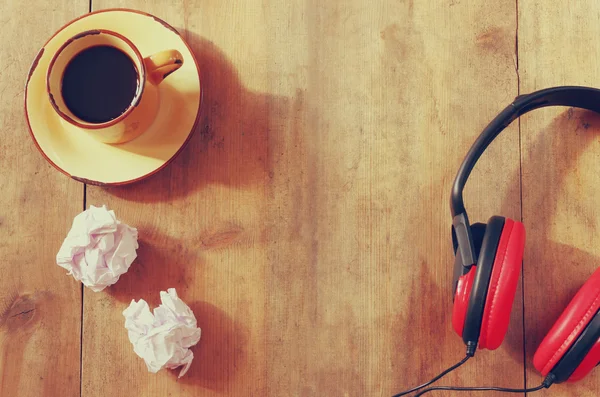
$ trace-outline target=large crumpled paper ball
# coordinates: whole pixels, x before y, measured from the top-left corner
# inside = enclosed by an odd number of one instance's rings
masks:
[[[133,299],[130,305],[123,313],[125,320],[125,327],[128,331],[129,339],[133,346],[136,354],[144,359],[149,372],[155,373],[164,368],[173,369],[184,365],[178,377],[183,377],[188,370],[194,357],[193,352],[188,349],[199,342],[201,334],[201,329],[197,327],[197,321],[192,311],[178,296],[174,287],[160,292],[161,304],[151,313],[147,302],[141,299],[137,302]]]
[[[114,211],[107,210],[106,206],[99,207],[92,206],[75,217],[72,226],[57,255],[56,260],[58,265],[66,269],[68,273],[94,291],[98,292],[111,285],[116,283],[121,275],[127,272],[131,264],[137,256],[138,242],[138,235],[137,230],[117,220]]]

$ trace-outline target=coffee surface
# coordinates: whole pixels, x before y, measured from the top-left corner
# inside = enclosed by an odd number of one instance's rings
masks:
[[[82,120],[91,123],[103,123],[117,118],[127,110],[135,97],[138,85],[138,73],[134,63],[127,54],[112,46],[94,46],[86,49],[77,54],[69,63],[65,69],[62,81],[62,95],[66,105],[73,114]]]

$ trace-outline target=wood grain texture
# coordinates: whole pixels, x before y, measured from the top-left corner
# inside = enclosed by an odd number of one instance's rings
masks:
[[[525,254],[525,285],[527,372],[528,386],[536,385],[541,379],[532,364],[533,355],[543,338],[579,288],[596,269],[600,261],[600,247],[597,242],[597,231],[600,226],[600,214],[597,203],[600,192],[598,165],[600,117],[590,112],[565,107],[540,110],[521,118],[522,150],[523,215],[528,235]],[[543,1],[519,2],[519,54],[520,88],[522,93],[558,85],[587,85],[598,87],[600,79],[600,44],[597,39],[600,32],[600,3],[593,1],[583,1],[555,7]],[[562,396],[597,396],[600,385],[597,369],[588,378],[577,384],[557,385],[543,395]]]
[[[153,13],[177,27],[191,44],[201,67],[206,100],[198,129],[186,150],[166,169],[145,182],[122,188],[87,187],[87,206],[107,204],[123,220],[140,230],[139,259],[117,285],[101,293],[84,292],[82,396],[210,396],[214,395],[299,396],[386,396],[424,381],[459,359],[465,351],[460,340],[451,330],[451,265],[448,194],[458,165],[478,133],[516,94],[561,84],[598,85],[599,5],[590,0],[557,7],[541,1],[479,4],[457,0],[421,2],[384,0],[372,6],[361,0],[328,3],[306,0],[233,3],[190,0],[175,4],[146,0],[94,0],[92,8],[129,7]],[[86,11],[88,3],[19,4],[9,1],[0,5],[0,60],[0,167],[4,172],[0,182],[0,256],[0,396],[79,395],[80,286],[54,265],[54,257],[73,216],[82,208],[82,187],[51,169],[31,144],[22,112],[23,80],[38,48],[58,27]],[[443,384],[521,387],[526,366],[527,387],[540,381],[531,363],[536,347],[570,299],[595,268],[600,252],[594,241],[599,217],[596,205],[599,116],[567,108],[538,110],[510,126],[479,161],[465,192],[471,220],[484,222],[494,213],[524,220],[528,234],[525,257],[524,291],[518,291],[508,336],[499,351],[478,353],[473,361],[444,380]],[[121,313],[133,298],[157,305],[159,291],[173,286],[194,311],[204,332],[189,374],[178,381],[172,370],[150,375],[128,341]],[[576,385],[559,385],[539,395],[595,395],[599,383],[594,375]]]
[[[188,147],[172,165],[148,181],[127,188],[111,189],[88,187],[88,205],[108,204],[123,220],[140,229],[140,257],[117,285],[103,294],[84,292],[83,395],[178,396],[202,395],[337,396],[388,395],[424,381],[461,358],[465,351],[460,338],[451,332],[451,261],[449,198],[451,181],[466,150],[488,121],[517,95],[515,1],[502,1],[480,5],[462,1],[383,1],[373,5],[363,1],[319,2],[314,0],[246,2],[185,1],[177,4],[139,0],[94,0],[93,8],[130,7],[153,13],[179,28],[192,45],[202,69],[205,99],[200,125]],[[127,340],[121,312],[132,299],[143,298],[156,305],[159,291],[174,286],[195,311],[203,333],[190,373],[178,382],[172,372],[149,374]],[[495,213],[520,218],[520,183],[512,177],[519,169],[519,138],[516,124],[494,144],[477,168],[467,189],[467,201],[473,220],[484,221]],[[475,363],[448,377],[447,383],[471,385],[490,384],[516,387],[523,386],[522,304],[519,291],[509,335],[504,346],[494,353],[480,352]]]
[[[47,39],[68,20],[84,12],[87,5],[83,2],[54,1],[53,4],[9,1],[0,2],[0,171],[0,259],[0,377],[0,396],[78,396],[80,389],[80,354],[81,296],[80,284],[65,275],[65,271],[56,265],[55,256],[71,224],[72,218],[82,209],[83,185],[69,179],[54,170],[39,153],[30,138],[23,107],[25,83],[30,66]]]

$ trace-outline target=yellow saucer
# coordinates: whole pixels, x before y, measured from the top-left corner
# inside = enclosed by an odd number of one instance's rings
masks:
[[[190,48],[176,30],[165,22],[149,14],[129,9],[107,9],[87,14],[67,24],[56,33],[39,52],[30,69],[25,90],[25,112],[33,140],[44,157],[56,168],[65,174],[82,182],[99,185],[120,185],[138,181],[159,171],[177,156],[192,135],[200,113],[201,95],[200,77],[197,63]],[[46,89],[46,75],[50,61],[61,45],[72,36],[90,29],[107,29],[117,32],[131,40],[144,58],[161,50],[176,49],[183,55],[184,62],[181,68],[166,78],[158,87],[160,98],[159,110],[153,123],[141,136],[127,143],[115,145],[102,143],[85,133],[74,129],[56,113],[50,103]]]

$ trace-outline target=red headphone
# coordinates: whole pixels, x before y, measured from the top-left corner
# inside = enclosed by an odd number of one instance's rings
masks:
[[[532,110],[548,106],[567,106],[587,109],[600,113],[600,90],[584,87],[555,87],[520,96],[497,116],[484,130],[470,149],[459,170],[452,188],[451,205],[453,220],[452,233],[455,256],[454,275],[454,303],[452,317],[453,328],[467,346],[467,356],[474,356],[476,348],[494,350],[501,345],[508,329],[510,315],[520,275],[525,242],[525,228],[521,222],[499,216],[492,216],[486,224],[476,223],[470,226],[461,193],[476,162],[496,136],[515,119]],[[552,383],[581,380],[600,362],[600,267],[579,290],[540,344],[534,356],[533,362],[536,369]]]

